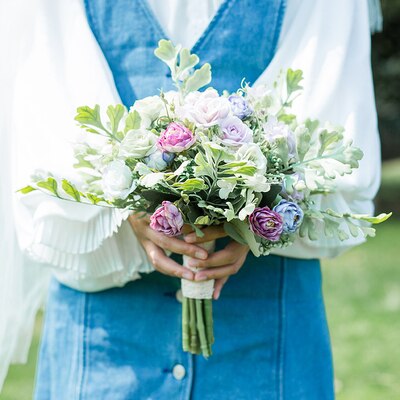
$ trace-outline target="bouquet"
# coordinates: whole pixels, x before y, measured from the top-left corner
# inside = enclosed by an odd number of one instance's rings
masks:
[[[36,180],[21,190],[24,194],[38,189],[64,199],[130,210],[135,213],[150,213],[150,227],[169,236],[180,236],[185,224],[202,237],[202,227],[221,224],[231,238],[248,246],[255,256],[268,255],[272,249],[289,246],[298,236],[316,240],[321,230],[328,236],[346,240],[350,236],[375,235],[371,224],[384,222],[391,214],[382,214],[376,217],[344,213],[340,210],[320,209],[315,199],[319,196],[335,192],[335,180],[338,176],[352,173],[364,154],[343,137],[343,129],[315,120],[298,121],[291,111],[293,101],[301,92],[302,71],[289,69],[280,75],[274,85],[252,87],[243,81],[236,93],[219,93],[211,87],[199,90],[211,82],[211,66],[206,63],[199,67],[199,58],[188,50],[162,39],[154,54],[169,66],[176,90],[137,100],[129,110],[122,105],[110,105],[102,115],[99,105],[78,107],[75,119],[84,130],[84,137],[75,146],[76,166],[82,170],[82,182],[78,184],[49,175]],[[209,357],[214,340],[212,310],[213,281],[197,282],[182,280],[182,337],[184,350]],[[213,249],[214,243],[208,242],[203,245],[210,253]]]

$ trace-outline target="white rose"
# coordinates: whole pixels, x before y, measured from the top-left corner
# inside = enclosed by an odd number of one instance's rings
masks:
[[[158,118],[163,110],[165,106],[163,102],[159,96],[150,96],[143,99],[135,101],[135,102],[131,110],[136,110],[140,114],[141,120],[141,127],[148,128],[152,122]]]
[[[247,143],[249,144],[244,144],[239,148],[235,154],[236,159],[239,161],[248,161],[252,163],[257,169],[257,174],[265,175],[267,166],[267,159],[261,151],[257,144],[251,143]]]
[[[231,110],[230,103],[227,98],[219,96],[218,92],[214,89],[208,89],[203,92],[193,92],[187,95],[182,106],[176,108],[176,113],[181,118],[186,118],[200,126],[209,127],[216,125],[230,114]]]
[[[118,156],[123,159],[130,158],[143,158],[147,156],[156,151],[156,143],[158,138],[155,134],[148,130],[144,129],[140,129],[136,130],[131,130],[127,132],[125,136],[120,145]]]
[[[107,165],[103,172],[102,179],[102,189],[104,193],[106,199],[110,200],[119,199],[126,199],[130,193],[131,193],[136,189],[136,185],[134,181],[133,182],[132,172],[128,166],[126,166],[124,162],[119,160],[116,160]]]

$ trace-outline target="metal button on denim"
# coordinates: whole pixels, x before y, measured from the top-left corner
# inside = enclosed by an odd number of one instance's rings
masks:
[[[174,378],[179,381],[183,379],[185,377],[186,373],[186,371],[183,365],[179,364],[176,364],[173,368],[172,373]]]
[[[182,290],[180,289],[178,289],[175,294],[176,298],[178,302],[182,303],[183,299],[183,297]]]

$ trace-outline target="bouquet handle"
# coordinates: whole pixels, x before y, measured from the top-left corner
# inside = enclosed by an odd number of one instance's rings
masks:
[[[182,340],[183,350],[195,354],[201,354],[207,359],[212,353],[211,347],[214,342],[212,307],[212,297],[214,289],[214,280],[209,280],[200,282],[196,282],[182,279],[181,283],[183,299],[182,306]],[[215,245],[215,241],[210,241],[199,245],[210,253],[214,251]],[[198,268],[189,267],[188,262],[191,257],[183,256],[183,266],[195,272],[201,270]]]

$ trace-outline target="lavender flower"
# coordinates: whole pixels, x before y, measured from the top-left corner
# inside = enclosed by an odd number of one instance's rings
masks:
[[[283,222],[283,232],[289,233],[293,233],[297,231],[302,222],[304,214],[302,209],[295,203],[283,199],[272,209],[282,216]]]
[[[231,105],[231,109],[234,115],[242,120],[252,114],[254,110],[252,108],[244,97],[236,94],[235,94],[228,96],[228,99]]]
[[[196,139],[191,131],[183,125],[175,122],[171,122],[167,127],[158,140],[157,145],[161,150],[173,153],[179,153],[191,147],[195,143]]]
[[[229,116],[220,122],[220,126],[222,130],[222,141],[225,145],[230,146],[240,146],[245,143],[249,143],[253,142],[253,134],[250,128],[245,124],[237,117],[233,116]]]
[[[283,231],[283,221],[281,215],[267,207],[259,208],[258,206],[249,217],[250,228],[256,235],[268,240],[274,242],[278,241]]]
[[[274,116],[269,116],[267,122],[263,126],[263,128],[266,140],[272,144],[277,140],[281,138],[286,139],[289,153],[289,160],[296,157],[296,140],[294,134],[286,124],[281,122]]]
[[[180,234],[184,223],[182,215],[178,208],[172,203],[168,201],[163,201],[161,207],[156,210],[150,218],[150,226],[151,228],[168,236],[176,236]]]

